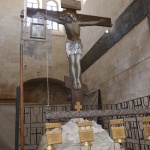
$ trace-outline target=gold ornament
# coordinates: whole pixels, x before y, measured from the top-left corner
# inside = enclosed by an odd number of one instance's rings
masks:
[[[144,137],[146,140],[150,140],[150,118],[144,117],[146,118],[142,118],[143,125],[144,131],[143,130],[144,133]]]
[[[55,147],[52,145],[57,144],[61,144],[62,142],[62,133],[61,124],[59,123],[45,123],[46,132],[47,140],[47,145],[48,145],[46,150],[55,150]],[[58,130],[56,131],[50,131],[51,129],[55,129],[53,128],[58,128]]]
[[[121,143],[125,143],[126,136],[125,132],[124,121],[123,119],[118,119],[116,120],[110,120],[110,124],[112,133],[112,137],[114,141],[121,144]]]
[[[76,102],[75,108],[78,112],[79,111],[82,109],[82,104],[81,106],[80,102]]]
[[[93,142],[94,140],[93,128],[92,130],[91,126],[92,128],[92,121],[86,121],[84,122],[78,122],[78,126],[79,128],[78,132],[79,132],[80,143],[83,143],[84,146],[88,146],[88,147],[93,145],[89,142]],[[80,128],[84,127],[85,129],[82,129]],[[86,128],[88,127],[89,127],[91,128],[86,129]]]
[[[47,150],[55,150],[55,146],[54,148],[53,145],[49,145],[46,149]]]

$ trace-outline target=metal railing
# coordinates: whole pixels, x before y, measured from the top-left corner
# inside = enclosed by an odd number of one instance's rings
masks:
[[[66,112],[71,111],[70,105],[61,105],[49,106],[49,107],[41,105],[27,105],[25,106],[24,107],[24,124],[25,130],[24,128],[25,136],[25,149],[31,150],[35,150],[37,147],[41,139],[43,134],[45,134],[45,129],[44,125],[46,121],[53,122],[62,122],[62,125],[70,120],[69,118],[56,119],[52,119],[46,120],[45,117],[45,113],[48,112]],[[144,116],[145,117],[149,116],[149,114],[144,114],[144,113],[139,115],[135,114],[130,115],[120,115],[110,116],[108,115],[104,117],[86,117],[86,119],[91,120],[97,120],[97,123],[102,125],[103,128],[107,130],[110,136],[111,136],[110,125],[110,120],[123,118],[125,123],[126,133],[127,138],[126,141],[126,146],[127,150],[150,150],[150,143],[148,140],[144,140],[143,127],[141,120]],[[150,96],[146,96],[144,97],[143,97],[124,102],[116,104],[112,104],[99,106],[87,106],[89,105],[84,106],[84,110],[88,110],[86,111],[93,110],[108,110],[113,111],[118,110],[139,109],[150,108]],[[20,138],[16,138],[17,141]]]

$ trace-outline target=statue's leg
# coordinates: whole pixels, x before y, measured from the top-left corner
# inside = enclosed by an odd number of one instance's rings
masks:
[[[69,58],[69,63],[70,71],[70,75],[73,81],[73,88],[76,89],[77,89],[77,83],[76,78],[76,74],[75,61],[75,55],[70,55]]]
[[[76,88],[81,89],[81,83],[80,79],[81,75],[81,68],[80,63],[81,55],[80,54],[76,54],[76,75],[77,85],[78,87]]]

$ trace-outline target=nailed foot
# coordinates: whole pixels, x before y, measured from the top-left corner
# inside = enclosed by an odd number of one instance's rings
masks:
[[[76,89],[78,89],[77,83],[75,81],[73,84],[73,88]]]
[[[80,80],[77,80],[77,89],[81,89],[81,85],[82,87]]]
[[[74,81],[73,84],[73,88],[76,90],[81,89],[82,86],[80,81],[78,80],[76,81]]]

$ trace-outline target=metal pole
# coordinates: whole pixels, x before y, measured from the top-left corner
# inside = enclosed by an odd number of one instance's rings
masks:
[[[23,112],[24,106],[23,108],[24,104],[24,100],[23,87],[23,45],[22,41],[23,43],[23,37],[22,39],[23,33],[23,24],[24,14],[24,10],[22,10],[20,15],[21,21],[21,30],[20,45],[20,138],[21,150],[24,150],[24,116]]]
[[[16,90],[16,119],[15,132],[15,150],[19,150],[19,146],[18,148],[19,144],[19,113],[20,99],[20,87],[17,87]]]

